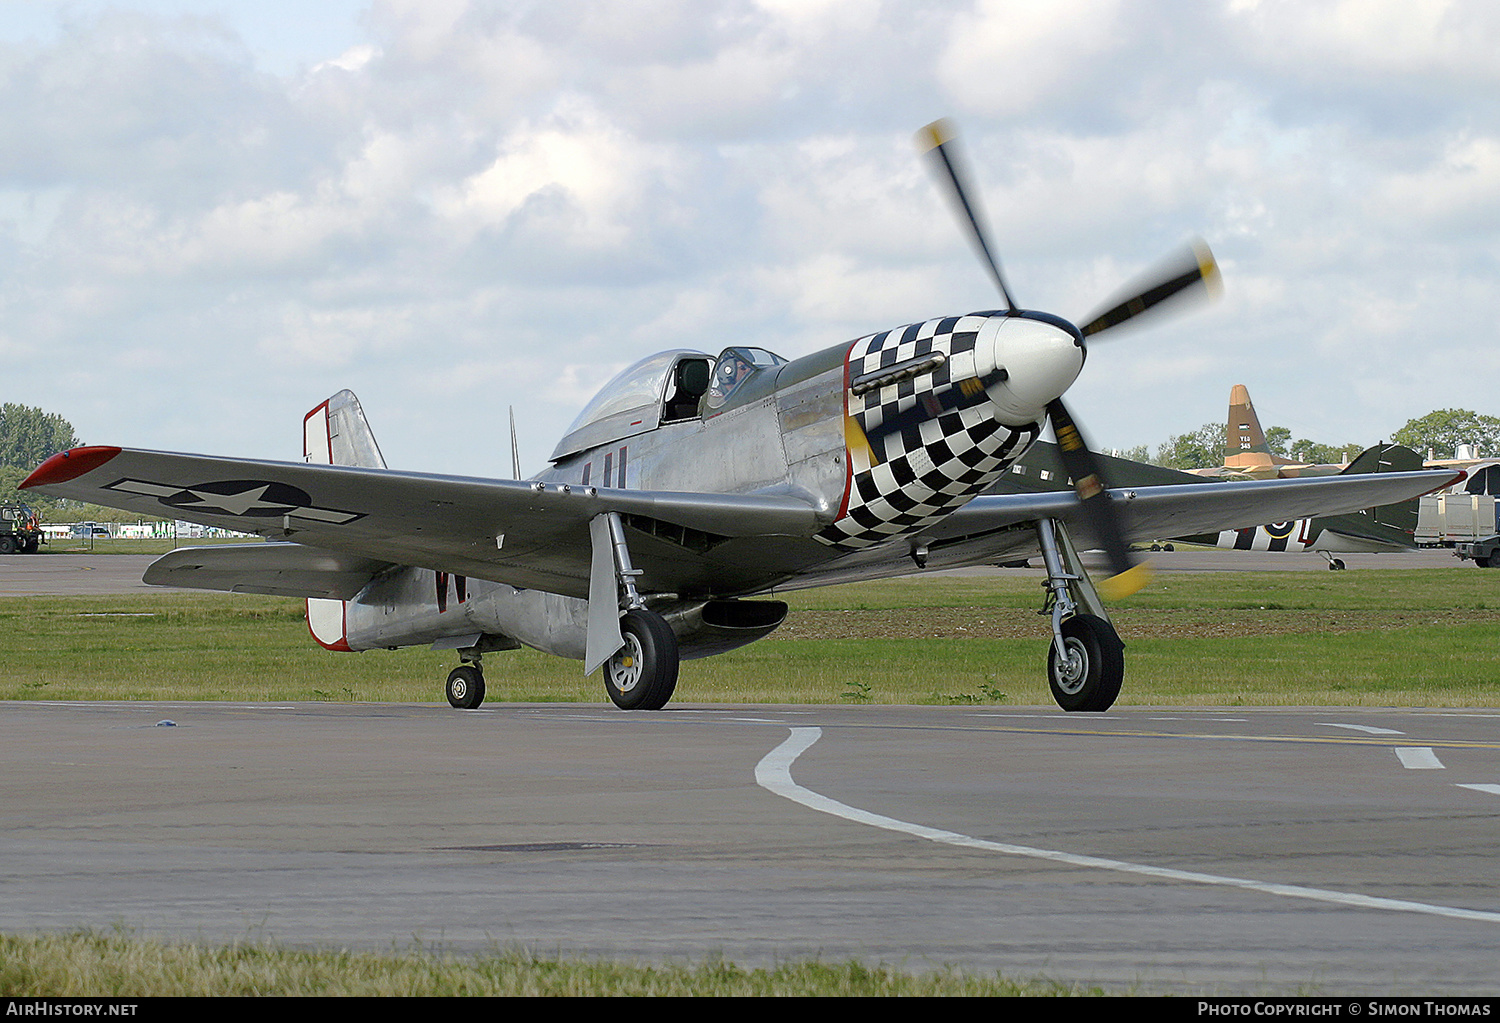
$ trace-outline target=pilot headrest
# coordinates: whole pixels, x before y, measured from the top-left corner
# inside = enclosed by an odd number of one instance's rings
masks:
[[[697,397],[706,392],[710,382],[710,366],[707,360],[694,359],[680,362],[677,369],[678,386],[686,395]]]

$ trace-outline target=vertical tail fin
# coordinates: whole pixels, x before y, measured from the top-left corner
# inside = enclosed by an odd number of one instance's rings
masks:
[[[1235,384],[1231,390],[1226,433],[1226,465],[1235,468],[1269,464],[1273,458],[1266,437],[1250,399],[1247,388],[1241,384]]]
[[[1423,468],[1423,460],[1415,451],[1400,445],[1381,443],[1366,449],[1339,474],[1350,475],[1366,473],[1418,471]],[[1418,523],[1420,503],[1418,497],[1370,509],[1369,515],[1377,524],[1394,528],[1406,536],[1413,535]]]
[[[310,463],[386,469],[385,461],[356,396],[347,389],[337,393],[311,410],[304,418],[304,460]]]
[[[307,463],[372,468],[386,468],[385,461],[356,396],[346,388],[313,408],[304,418],[304,459]],[[310,633],[319,644],[330,650],[348,651],[345,601],[336,599],[310,598],[306,600],[306,616]]]

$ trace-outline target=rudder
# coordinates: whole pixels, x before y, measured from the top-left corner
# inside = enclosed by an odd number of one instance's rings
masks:
[[[310,410],[304,418],[304,460],[309,463],[372,468],[386,468],[386,464],[357,397],[345,388]]]
[[[309,411],[304,418],[304,459],[307,463],[385,469],[386,464],[357,397],[345,388]],[[328,650],[349,651],[346,633],[346,606],[344,601],[324,598],[308,598],[306,604],[306,614],[309,630],[316,641]]]

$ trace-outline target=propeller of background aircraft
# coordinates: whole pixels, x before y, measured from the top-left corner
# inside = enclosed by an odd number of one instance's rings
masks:
[[[1095,539],[1108,558],[1111,574],[1098,588],[1111,598],[1127,595],[1142,587],[1149,577],[1149,567],[1132,556],[1118,514],[1107,493],[1108,485],[1101,466],[1060,397],[1048,404],[1048,414],[1065,466]],[[1077,331],[1088,340],[1150,312],[1159,311],[1172,300],[1195,295],[1210,296],[1217,293],[1220,282],[1217,266],[1207,246],[1198,240],[1133,280]],[[966,168],[953,143],[957,133],[949,121],[939,119],[918,133],[918,142],[929,155],[936,175],[946,184],[948,196],[961,223],[967,227],[969,239],[996,284],[1009,312],[1020,314],[988,239],[976,192],[968,183]]]

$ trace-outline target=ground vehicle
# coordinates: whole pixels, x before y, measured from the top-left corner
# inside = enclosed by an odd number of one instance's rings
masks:
[[[1455,554],[1461,559],[1473,559],[1479,567],[1500,567],[1500,533],[1470,542],[1463,542],[1455,544]]]
[[[0,554],[35,553],[43,535],[37,517],[27,505],[20,503],[0,505]]]

